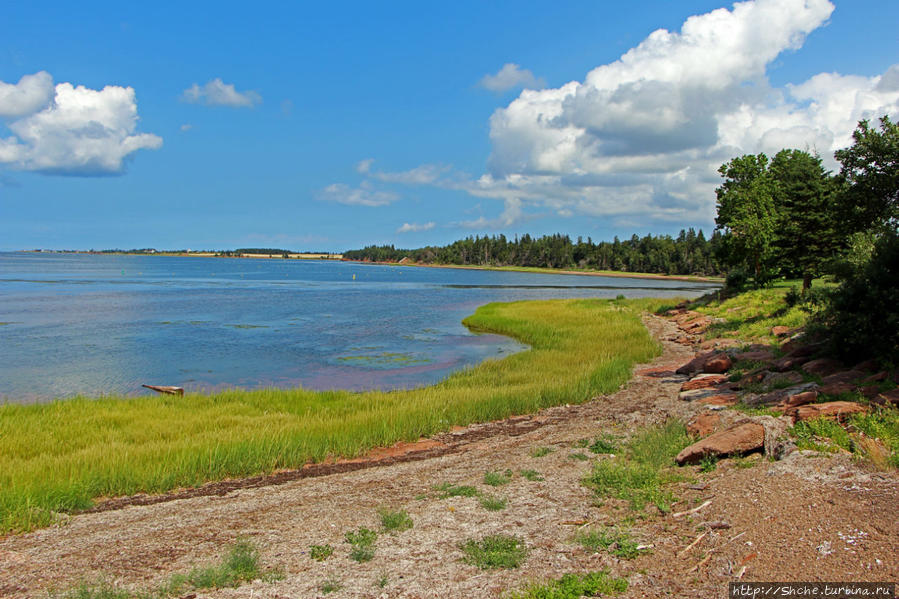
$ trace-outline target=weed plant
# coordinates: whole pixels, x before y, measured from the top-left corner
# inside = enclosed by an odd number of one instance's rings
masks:
[[[629,586],[626,579],[613,577],[606,571],[587,573],[568,573],[558,579],[529,585],[523,589],[514,591],[508,595],[508,599],[579,599],[583,597],[598,597],[608,595],[615,595],[625,592]]]
[[[513,536],[500,534],[483,537],[480,541],[470,539],[463,543],[460,547],[464,554],[463,561],[483,569],[516,568],[523,562],[527,555],[527,549],[523,541]]]
[[[507,484],[511,481],[513,472],[508,469],[504,472],[494,472],[492,471],[485,473],[483,481],[486,485],[497,487]]]
[[[482,496],[479,501],[481,507],[489,511],[501,511],[507,507],[507,499],[502,497],[490,496]]]
[[[625,456],[618,458],[600,460],[594,464],[592,472],[584,481],[601,498],[612,497],[628,501],[633,510],[643,510],[647,504],[652,504],[665,513],[669,510],[673,496],[662,487],[677,478],[666,469],[674,466],[674,456],[691,442],[682,423],[675,421],[670,421],[663,425],[647,428],[637,435],[627,444]]]
[[[539,482],[545,480],[541,473],[535,470],[531,469],[525,469],[519,471],[520,475],[527,480],[534,482]]]
[[[589,551],[596,553],[605,550],[619,558],[626,559],[633,559],[644,551],[638,549],[639,545],[628,532],[613,528],[600,529],[591,529],[580,531],[576,536],[575,540]]]
[[[453,426],[495,420],[556,405],[582,403],[599,394],[612,392],[629,379],[632,364],[656,356],[659,349],[639,320],[639,310],[659,307],[659,301],[635,300],[616,302],[580,299],[487,304],[463,321],[471,330],[511,336],[532,348],[501,360],[488,360],[429,387],[386,392],[314,391],[303,389],[228,390],[214,393],[171,396],[76,398],[41,404],[0,404],[0,533],[30,530],[53,523],[60,513],[90,508],[95,498],[164,492],[176,488],[197,486],[209,481],[268,473],[340,456],[354,458],[376,447],[436,434]]]
[[[394,511],[382,508],[378,510],[378,512],[384,531],[392,533],[401,532],[413,528],[413,521],[405,510],[398,510]]]
[[[375,542],[378,534],[374,531],[364,527],[361,527],[354,531],[348,531],[345,535],[345,541],[351,545],[350,558],[355,561],[360,563],[370,561],[375,556]]]
[[[334,550],[332,546],[327,544],[325,545],[310,545],[310,555],[311,559],[321,562],[325,560],[332,555]]]

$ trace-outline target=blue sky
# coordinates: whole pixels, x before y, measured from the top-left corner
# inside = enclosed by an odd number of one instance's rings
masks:
[[[816,149],[833,169],[832,151],[846,144],[857,119],[899,114],[899,1],[758,0],[740,3],[658,0],[628,4],[603,2],[305,3],[6,3],[0,45],[0,249],[145,247],[211,249],[257,246],[339,251],[373,243],[416,247],[476,234],[563,233],[600,239],[649,233],[671,233],[690,226],[712,231],[717,166],[734,155],[790,147]]]

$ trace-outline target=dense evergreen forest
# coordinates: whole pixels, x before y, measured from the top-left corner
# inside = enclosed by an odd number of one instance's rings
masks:
[[[503,235],[469,237],[445,246],[432,246],[416,249],[398,249],[393,246],[371,246],[343,253],[346,259],[396,263],[404,258],[420,263],[433,264],[561,268],[581,268],[646,273],[711,275],[720,274],[715,248],[720,242],[720,234],[716,233],[708,240],[702,231],[690,228],[674,238],[666,235],[639,237],[635,235],[624,241],[619,240],[596,242],[579,238],[574,243],[568,235],[558,234],[536,238],[526,234],[510,240]]]

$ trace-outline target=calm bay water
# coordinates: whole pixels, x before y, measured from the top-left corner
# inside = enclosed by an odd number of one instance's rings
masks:
[[[696,296],[709,290],[709,284],[602,277],[369,265],[341,262],[31,253],[0,253],[0,401],[23,403],[80,395],[151,393],[140,388],[142,383],[184,386],[189,391],[229,388],[304,387],[315,389],[392,389],[432,383],[463,367],[524,349],[518,342],[500,336],[471,334],[460,322],[478,306],[492,301],[584,297]]]

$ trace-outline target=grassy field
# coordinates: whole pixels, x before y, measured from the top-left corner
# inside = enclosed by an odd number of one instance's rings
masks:
[[[737,337],[744,340],[776,344],[777,338],[771,334],[771,327],[778,325],[799,328],[806,324],[815,306],[800,300],[792,305],[787,301],[791,290],[797,290],[801,285],[801,281],[796,280],[780,281],[768,288],[751,290],[720,300],[711,295],[700,305],[691,306],[693,310],[724,321],[713,324],[709,329],[707,337]],[[831,283],[818,279],[815,283],[814,289],[832,287]]]
[[[430,387],[390,392],[309,391],[304,389],[247,391],[235,390],[206,395],[61,400],[41,405],[0,405],[0,533],[24,531],[54,523],[63,513],[89,507],[96,498],[165,491],[221,479],[271,472],[340,456],[355,457],[374,447],[431,435],[450,427],[532,412],[551,405],[582,402],[616,389],[629,378],[632,364],[656,356],[659,349],[639,320],[639,311],[658,309],[660,300],[554,300],[485,305],[464,322],[473,330],[509,335],[532,347],[527,351],[461,371]]]

